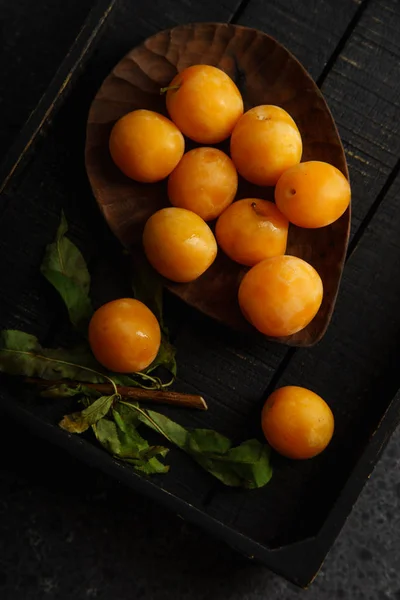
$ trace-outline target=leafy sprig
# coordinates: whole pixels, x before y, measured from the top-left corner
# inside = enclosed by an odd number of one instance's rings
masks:
[[[171,444],[188,454],[203,468],[226,485],[250,489],[264,486],[272,476],[269,447],[255,439],[248,440],[236,446],[226,437],[210,429],[187,429],[160,413],[145,409],[134,400],[120,397],[118,385],[160,390],[172,384],[176,375],[175,350],[168,340],[168,331],[163,320],[162,305],[162,283],[145,261],[136,270],[133,287],[135,297],[143,302],[154,312],[162,327],[162,342],[156,359],[145,372],[123,375],[107,372],[96,361],[86,340],[78,347],[71,349],[60,349],[43,348],[36,337],[22,331],[8,330],[0,332],[0,372],[52,381],[63,380],[41,393],[48,397],[76,397],[84,405],[83,409],[64,416],[58,425],[70,433],[82,433],[91,428],[99,443],[115,458],[129,463],[137,471],[148,475],[167,472],[169,467],[162,462],[168,452],[168,447],[150,445],[138,430],[144,426],[155,431]],[[65,304],[72,325],[86,337],[88,323],[93,313],[90,291],[90,275],[81,251],[65,236],[69,228],[63,214],[54,242],[47,246],[40,270],[57,291]],[[113,394],[101,395],[93,388],[84,384],[111,383]],[[171,379],[165,383],[155,374],[160,366],[170,371]]]

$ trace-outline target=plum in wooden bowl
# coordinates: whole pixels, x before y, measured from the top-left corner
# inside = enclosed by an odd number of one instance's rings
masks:
[[[176,75],[189,66],[203,64],[218,67],[230,76],[241,92],[245,111],[260,105],[274,105],[283,108],[294,119],[302,138],[302,162],[319,161],[336,167],[348,180],[348,172],[343,148],[333,119],[321,92],[301,64],[279,43],[264,33],[248,28],[226,24],[203,23],[180,26],[154,35],[126,55],[104,81],[93,102],[88,116],[86,146],[86,168],[95,197],[108,224],[121,243],[136,257],[143,256],[142,235],[147,220],[157,211],[169,205],[166,179],[137,181],[125,175],[112,159],[109,147],[110,134],[115,123],[126,114],[139,109],[156,112],[167,117],[166,99],[159,90],[169,85]],[[334,307],[346,255],[350,224],[350,204],[340,218],[323,227],[305,228],[291,224],[289,228],[286,253],[304,260],[317,270],[323,285],[323,299],[317,314],[307,326],[292,335],[268,338],[292,346],[311,346],[321,339],[329,323]],[[198,310],[232,328],[249,331],[254,329],[243,316],[238,303],[238,287],[249,268],[233,261],[220,249],[214,262],[201,276],[191,282],[177,283],[165,280],[166,287],[174,294]],[[255,198],[274,201],[274,188],[256,185],[239,176],[236,199]],[[178,161],[182,150],[177,136],[171,161]],[[229,154],[229,139],[218,146]],[[197,145],[186,139],[186,151]]]

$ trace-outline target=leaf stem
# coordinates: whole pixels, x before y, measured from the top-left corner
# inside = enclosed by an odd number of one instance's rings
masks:
[[[253,201],[251,204],[251,207],[257,215],[262,217],[264,216],[262,212],[260,210],[256,202]]]
[[[149,421],[153,428],[155,429],[171,443],[174,443],[158,424],[142,409],[139,407],[127,402],[121,401],[120,402],[120,403],[141,414],[145,419]]]
[[[60,228],[56,236],[56,241],[57,253],[60,265],[61,272],[64,276],[68,276],[66,272],[65,271],[64,263],[60,246],[60,243],[65,234],[68,230],[68,227],[65,220],[66,229],[65,231],[61,236],[60,233]],[[61,222],[60,227],[62,227],[63,222],[65,219],[64,213],[62,212]]]
[[[78,368],[94,374],[110,382],[113,388],[114,393],[118,395],[117,387],[114,381],[108,376],[104,374],[89,367],[84,366],[80,364],[49,357],[36,353],[26,351],[18,350],[6,349],[2,349],[2,352],[7,352],[15,354],[31,356],[42,359],[42,360],[55,363]]]
[[[167,91],[174,90],[178,90],[181,86],[181,84],[177,84],[177,85],[160,88],[160,93],[161,95],[167,92]]]
[[[154,389],[154,385],[155,383],[156,389],[162,389],[166,384],[163,384],[161,380],[157,377],[152,377],[151,375],[141,372],[137,372],[133,375],[142,377],[145,380],[153,382],[153,386],[151,387],[142,386],[146,388],[144,389],[150,389],[148,390]],[[169,383],[166,385],[170,385],[170,383]]]

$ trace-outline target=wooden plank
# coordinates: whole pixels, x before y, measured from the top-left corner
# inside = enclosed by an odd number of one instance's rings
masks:
[[[292,526],[297,537],[306,532],[310,536],[309,521],[322,523],[335,497],[348,478],[359,456],[399,386],[398,366],[400,357],[400,317],[398,307],[400,292],[400,279],[398,275],[400,256],[398,199],[400,191],[400,176],[398,176],[347,265],[344,276],[342,290],[332,324],[324,340],[315,348],[297,353],[279,381],[279,385],[300,385],[312,389],[326,399],[335,414],[335,434],[331,444],[321,456],[309,461],[296,462],[276,458],[275,473],[271,484],[253,495],[246,496],[234,493],[235,497],[227,512],[224,494],[217,494],[209,508],[210,515],[220,514],[240,531],[261,541],[271,534],[272,525],[276,544],[293,540]],[[277,515],[276,506],[282,499],[282,489],[286,489],[289,507],[282,507],[282,513]],[[262,401],[258,405],[258,423]],[[282,532],[289,533],[288,538],[282,537]],[[295,507],[289,498],[295,498]]]
[[[336,435],[327,452],[312,461],[297,463],[277,459],[274,480],[267,491],[244,497],[238,495],[224,515],[238,530],[250,535],[257,535],[256,523],[264,523],[266,528],[258,527],[259,540],[272,532],[273,543],[284,543],[305,533],[310,534],[308,518],[300,504],[305,506],[314,523],[323,521],[335,494],[346,481],[361,451],[398,387],[398,364],[400,349],[398,338],[400,323],[398,311],[400,248],[398,237],[400,215],[397,206],[400,189],[399,162],[398,122],[394,117],[400,85],[399,77],[393,76],[388,84],[388,74],[398,72],[399,46],[389,35],[383,16],[396,4],[376,2],[368,8],[344,51],[345,61],[340,58],[337,69],[332,72],[332,81],[338,83],[342,69],[357,69],[344,89],[334,92],[346,96],[346,90],[350,90],[346,106],[348,123],[355,119],[354,106],[358,106],[358,120],[349,135],[358,142],[360,156],[369,148],[370,171],[364,173],[366,184],[356,179],[356,213],[361,201],[360,187],[366,185],[374,192],[387,187],[385,182],[394,180],[387,193],[379,196],[380,203],[373,205],[377,210],[346,267],[336,312],[325,338],[316,348],[295,353],[278,381],[278,385],[301,385],[311,388],[328,400],[334,411],[336,419]],[[282,487],[286,487],[287,497],[296,498],[296,506],[282,508],[281,521],[276,513],[268,514],[281,498]],[[224,510],[224,495],[218,494],[210,503],[210,514],[218,514]],[[363,88],[367,71],[372,75],[372,90]],[[393,11],[391,24],[400,26],[400,13]],[[368,52],[360,47],[363,36],[371,40]],[[261,408],[264,398],[260,398],[252,414],[255,419]],[[356,88],[358,92],[353,103],[351,94]],[[291,534],[287,518],[295,526]],[[373,202],[374,196],[367,200],[364,195],[364,202]],[[335,88],[328,75],[327,84]],[[256,510],[258,518],[249,517]],[[374,161],[382,160],[378,168]],[[366,107],[361,109],[362,97]],[[288,536],[281,536],[286,529]]]
[[[113,245],[108,234],[89,199],[90,194],[84,183],[81,153],[74,150],[82,145],[82,135],[77,133],[84,123],[83,104],[90,98],[92,82],[102,76],[99,68],[95,74],[88,74],[90,85],[80,88],[58,120],[51,138],[45,141],[46,148],[40,151],[15,192],[9,191],[10,203],[7,207],[5,224],[0,234],[7,234],[7,243],[1,248],[5,252],[18,252],[16,260],[8,262],[3,274],[11,278],[7,295],[6,314],[15,320],[21,318],[20,309],[12,307],[33,283],[35,296],[26,301],[26,306],[33,312],[24,319],[24,323],[34,328],[37,302],[43,296],[38,291],[38,281],[33,280],[44,238],[51,238],[58,219],[59,208],[65,204],[68,218],[73,224],[73,235],[88,254],[91,267],[109,259],[110,270],[118,261],[117,251],[112,255]],[[252,340],[239,337],[199,318],[198,324],[191,323],[188,330],[178,335],[179,358],[184,379],[202,386],[204,378],[197,373],[201,367],[208,375],[207,388],[210,392],[213,411],[213,423],[225,424],[227,432],[244,432],[244,419],[250,419],[250,411],[254,403],[251,378],[258,377],[257,360],[264,361],[264,355],[270,349],[262,344],[253,344]],[[219,507],[214,503],[209,506],[219,518],[231,523],[238,529],[253,528],[259,537],[268,536],[268,542],[279,543],[281,533],[290,522],[303,519],[296,503],[309,500],[309,495],[317,494],[321,491],[312,486],[295,497],[293,491],[309,477],[312,481],[325,482],[313,461],[300,466],[307,471],[299,473],[296,465],[275,464],[275,474],[272,484],[263,490],[249,494],[225,490]],[[203,499],[202,492],[213,488],[198,480],[201,495],[197,499],[193,480],[201,471],[179,465],[173,470],[181,480],[172,483],[183,497],[201,506]],[[279,510],[274,513],[274,528],[261,530],[268,511],[267,499],[278,491],[280,496],[276,504]],[[194,319],[193,313],[175,304],[174,306],[185,329],[185,319]],[[252,365],[236,368],[240,355]],[[39,311],[43,321],[50,316],[42,305]],[[221,394],[225,394],[221,408],[213,403]],[[23,272],[19,272],[23,262],[30,260],[32,253],[32,261]],[[265,510],[258,512],[253,505],[265,502]],[[19,199],[12,213],[8,213],[17,193]],[[221,355],[226,362],[221,369],[217,367]],[[347,459],[347,447],[342,450],[343,465]],[[255,380],[255,387],[261,387],[265,381],[263,376],[261,381]],[[312,358],[308,366],[310,374],[315,365]],[[26,209],[27,199],[29,207],[25,216],[21,222],[21,214]],[[324,477],[329,478],[334,470],[328,468]],[[252,520],[251,524],[241,521],[244,515]],[[12,226],[10,230],[5,226],[10,216]],[[296,533],[300,536],[303,530],[301,525]],[[45,327],[44,323],[37,327],[40,332]],[[390,299],[389,315],[394,306]],[[390,267],[392,277],[398,274]],[[395,370],[389,365],[389,375]],[[322,513],[316,512],[317,518],[322,518]],[[384,253],[386,260],[394,259]],[[373,422],[372,411],[368,423]],[[229,392],[224,393],[226,382]],[[166,478],[166,490],[170,489]],[[33,234],[28,230],[32,224]],[[50,308],[52,303],[46,295]],[[393,326],[392,320],[386,325]],[[28,241],[31,235],[36,238]]]
[[[72,337],[65,324],[66,315],[56,296],[40,275],[39,268],[45,246],[54,237],[62,206],[71,226],[71,236],[83,251],[91,271],[95,273],[93,285],[97,305],[116,296],[131,294],[126,272],[122,277],[115,265],[121,264],[121,250],[110,234],[92,198],[84,170],[83,151],[86,120],[90,102],[99,84],[117,59],[133,45],[167,24],[173,25],[180,20],[210,20],[215,7],[210,0],[192,9],[182,0],[169,7],[164,20],[162,1],[152,4],[133,11],[131,2],[121,2],[112,15],[100,47],[91,60],[87,70],[56,117],[46,138],[36,146],[30,164],[21,169],[5,188],[0,198],[1,217],[0,222],[0,279],[5,282],[0,297],[1,328],[20,328],[38,335],[44,344],[64,343]],[[213,483],[213,479],[199,468],[180,451],[172,451],[170,461],[172,468],[168,478],[160,478],[160,486],[188,501],[193,505],[199,505]],[[59,407],[42,406],[34,410],[46,422],[57,423]],[[216,11],[220,20],[228,20],[235,14],[239,1],[223,4]],[[189,412],[178,411],[182,424],[190,420]],[[181,390],[191,390],[189,383],[181,382]],[[178,413],[167,411],[176,419]]]
[[[350,34],[365,8],[367,3],[362,0],[342,0],[333,3],[329,0],[293,2],[293,0],[252,0],[246,7],[240,17],[239,24],[260,29],[275,38],[296,56],[316,81],[322,76],[326,66],[342,43]]]
[[[103,79],[108,72],[127,52],[145,39],[161,30],[166,29],[185,22],[212,21],[231,22],[243,0],[226,0],[222,3],[216,3],[212,0],[205,0],[200,3],[189,3],[184,0],[177,0],[168,4],[160,0],[156,0],[152,2],[136,4],[128,0],[118,0],[115,10],[109,19],[104,41],[99,45],[98,50],[103,66],[102,75]]]
[[[13,139],[41,98],[64,56],[80,29],[93,3],[92,0],[70,0],[64,10],[58,10],[54,3],[33,3],[29,0],[21,0],[17,2],[10,0],[3,0],[1,4],[1,38],[0,71],[2,75],[2,91],[0,95],[0,109],[2,117],[0,124],[0,158],[5,154]]]
[[[395,116],[398,112],[400,92],[400,77],[389,77],[398,70],[398,42],[393,33],[400,28],[398,10],[391,20],[388,17],[396,4],[393,0],[389,3],[375,2],[366,6],[364,13],[353,4],[347,4],[348,16],[359,17],[359,21],[326,79],[322,88],[338,124],[349,162],[353,193],[353,218],[352,237],[358,232],[356,242],[364,229],[363,221],[373,216],[400,152],[399,123]],[[199,317],[178,336],[177,344],[192,349],[181,363],[180,375],[187,381],[200,381],[198,355],[202,360],[203,369],[208,375],[208,380],[203,378],[203,390],[209,397],[213,410],[213,419],[231,435],[239,436],[243,419],[252,419],[254,402],[276,383],[277,374],[284,370],[293,353],[282,347],[220,332],[220,330]],[[297,45],[290,46],[290,37],[301,35],[305,48],[313,43],[306,25],[294,32],[289,4],[282,15],[278,4],[270,3],[265,31],[274,34],[275,8],[280,16],[279,31],[283,32],[284,40],[293,51]],[[256,26],[262,14],[260,4],[248,4],[238,22]],[[313,56],[320,56],[319,72],[313,65],[313,73],[316,78],[324,73],[325,65],[330,59],[319,39],[317,46],[308,49]],[[321,29],[330,27],[331,16],[326,7],[320,11]],[[304,23],[311,23],[317,28],[313,11],[305,5]],[[223,341],[212,352],[214,336]],[[349,36],[346,26],[336,35]],[[238,362],[238,354],[247,358]],[[362,42],[365,37],[371,38],[368,43]],[[304,49],[301,58],[306,63]],[[224,384],[218,386],[220,376]]]
[[[352,204],[352,235],[358,229],[395,165],[400,154],[399,122],[398,117],[400,106],[400,83],[399,72],[400,41],[397,33],[400,29],[400,16],[397,0],[389,0],[388,2],[376,1],[371,3],[327,79],[322,89],[335,118],[343,141],[348,161],[353,191]]]
[[[91,263],[100,251],[97,245],[87,241],[87,231],[96,230],[100,238],[108,239],[105,229],[92,205],[82,207],[81,197],[89,193],[82,183],[84,177],[80,154],[71,154],[71,149],[82,140],[87,109],[94,90],[118,58],[143,38],[161,28],[182,19],[186,4],[178,2],[169,7],[165,22],[161,17],[161,6],[156,3],[137,13],[133,11],[130,3],[120,3],[112,15],[99,47],[84,77],[57,123],[42,153],[38,155],[30,170],[40,175],[38,180],[34,174],[26,177],[16,194],[11,192],[3,196],[4,203],[10,197],[12,201],[4,215],[3,252],[16,257],[4,265],[5,272],[12,272],[12,281],[3,301],[4,313],[10,315],[11,324],[18,322],[20,310],[14,311],[14,290],[38,289],[37,268],[40,243],[45,240],[40,231],[41,218],[46,221],[46,242],[50,238],[56,226],[60,204],[67,203],[67,215],[73,226],[72,230]],[[203,421],[199,415],[185,414],[185,423],[195,425],[200,424],[215,427],[234,436],[241,435],[243,417],[267,384],[283,352],[282,347],[276,354],[276,345],[266,345],[261,338],[252,338],[231,333],[200,317],[194,323],[192,312],[186,313],[189,324],[178,332],[182,313],[174,308],[179,317],[171,320],[176,326],[180,368],[179,389],[186,389],[200,387],[205,391],[212,410]],[[53,306],[51,310],[46,306],[39,309],[40,317],[32,318],[40,332],[52,322],[59,322],[61,314]],[[16,243],[22,205],[26,211],[27,221],[32,223],[31,231],[22,244]],[[24,312],[34,311],[43,293],[39,292],[36,299],[20,295]],[[208,1],[197,15],[190,12],[190,20],[207,20],[212,3]],[[228,15],[226,7],[221,7],[227,20],[234,17],[238,5],[234,2]],[[25,269],[13,269],[13,260],[24,263]],[[291,28],[289,12],[285,29]],[[40,191],[33,195],[33,189],[46,190],[46,196]],[[99,254],[105,262],[107,251]],[[65,124],[73,122],[75,128],[63,124],[62,118]],[[76,174],[76,180],[71,180],[70,173]],[[77,181],[81,192],[76,196]],[[39,213],[35,212],[37,203],[41,207]],[[27,261],[28,256],[32,256],[32,262]],[[52,326],[48,336],[51,340]],[[321,71],[325,63],[321,60]],[[58,197],[54,200],[55,189]],[[215,344],[216,336],[220,341]]]
[[[27,170],[15,184],[19,189],[9,189],[2,199],[6,211],[3,217],[4,252],[16,258],[8,262],[3,275],[12,274],[4,306],[4,312],[13,322],[20,317],[20,308],[13,309],[24,289],[38,290],[37,272],[38,258],[45,238],[51,238],[57,224],[60,207],[65,205],[74,238],[84,250],[91,264],[109,260],[109,264],[117,264],[119,258],[108,233],[95,207],[86,183],[81,154],[77,149],[83,147],[84,129],[88,106],[96,88],[111,67],[122,54],[138,41],[161,26],[160,6],[152,4],[139,17],[124,3],[112,16],[109,26],[96,53],[67,104],[57,118],[51,131]],[[233,436],[243,436],[245,420],[249,418],[255,400],[264,390],[285,352],[283,348],[229,332],[201,317],[195,317],[190,310],[175,303],[171,323],[176,325],[176,340],[180,370],[180,388],[202,388],[212,409],[205,418],[187,413],[183,416],[186,424],[212,426]],[[199,470],[189,464],[176,469],[182,483],[165,478],[167,489],[174,489],[192,502],[200,505],[213,486],[211,481],[205,483]],[[38,330],[44,330],[48,321],[57,321],[62,315],[47,312],[42,305],[38,310],[42,321]],[[24,322],[34,321],[34,314],[38,305],[34,298],[28,298],[22,303],[33,312]],[[279,486],[284,498],[288,497],[286,481],[276,475],[274,485]],[[174,5],[168,18],[172,21],[185,8],[183,2]],[[279,505],[283,513],[291,514],[290,507],[282,501]],[[23,210],[27,211],[22,226],[19,218]],[[229,506],[232,502],[233,492],[225,497]],[[20,271],[19,266],[23,261],[26,270]],[[321,59],[321,73],[325,63]],[[279,514],[276,521],[279,526]]]
[[[177,340],[178,347],[182,346],[186,349],[184,361],[181,362],[180,375],[186,381],[196,381],[209,396],[213,411],[213,419],[231,435],[240,436],[241,424],[257,397],[264,392],[282,361],[286,361],[287,351],[284,347],[263,341],[261,337],[244,336],[240,334],[231,334],[201,317],[196,317],[195,321],[188,324]],[[246,5],[238,20],[239,24],[260,28],[283,43],[299,57],[315,78],[323,74],[325,67],[336,47],[361,15],[364,4],[350,0],[340,1],[340,9],[326,1],[317,4],[310,1],[293,5],[291,1],[267,3],[257,0]],[[340,17],[332,19],[332,10]],[[318,33],[310,36],[310,31]]]
[[[240,19],[242,24],[260,28],[277,39],[294,53],[317,81],[323,80],[322,90],[335,119],[345,148],[350,171],[353,191],[352,208],[352,234],[359,227],[395,164],[400,153],[400,137],[397,132],[400,84],[398,74],[400,16],[397,0],[364,2],[349,1],[340,3],[320,2],[316,4],[311,0],[295,4],[289,0],[270,2],[267,10],[262,11],[266,4],[261,0],[255,0],[246,7]],[[336,59],[326,77],[324,65],[330,65],[332,57]],[[345,41],[341,53],[337,55],[337,44],[341,47]]]
[[[73,80],[83,55],[88,54],[108,15],[114,4],[115,0],[98,0],[97,4],[92,9],[67,53],[45,92],[31,113],[20,133],[16,137],[12,145],[0,166],[0,194],[5,187],[17,168],[21,166],[36,142],[39,132],[44,136],[46,123],[48,123],[53,113],[60,104]],[[5,145],[11,142],[10,136],[6,134],[4,141]],[[18,113],[18,119],[25,119],[23,111]],[[16,115],[18,109],[12,101],[12,109]],[[19,69],[16,78],[18,86],[20,86],[19,79],[20,74]],[[21,96],[25,98],[32,95]],[[34,80],[39,81],[39,77]]]
[[[108,18],[116,0],[98,0],[87,19],[48,88],[35,109],[31,114],[25,127],[6,156],[4,162],[0,164],[0,193],[24,156],[32,146],[39,130],[43,131],[44,126],[60,101],[65,95],[70,82],[81,59],[82,48],[87,55],[90,47],[103,23],[107,19],[107,39],[102,47],[107,49],[106,53],[99,52],[103,65],[102,77],[104,77],[113,66],[125,53],[144,39],[162,29],[174,26],[182,22],[193,20],[205,21],[210,20],[231,21],[241,4],[241,0],[229,0],[216,7],[212,0],[190,7],[182,0],[173,3],[166,9],[161,0],[139,8],[127,0],[120,0],[115,14]],[[87,47],[83,48],[83,38],[87,38]],[[100,80],[91,83],[100,86]],[[106,42],[112,39],[112,45]]]
[[[357,242],[364,228],[363,221],[371,218],[379,203],[391,172],[397,168],[396,162],[400,152],[399,120],[395,116],[399,111],[400,78],[392,75],[399,71],[399,41],[393,33],[400,29],[400,14],[394,10],[397,1],[385,2],[376,1],[368,5],[352,35],[348,40],[333,69],[326,79],[322,88],[337,122],[347,154],[351,177],[353,194],[352,205],[352,238],[358,231]],[[265,390],[269,389],[277,369],[283,370],[294,352],[272,344],[264,344],[264,358],[261,351],[260,360],[252,363],[253,371],[249,373],[249,379],[254,379],[252,399],[243,405],[242,418],[248,413],[256,396],[265,395]],[[238,373],[243,386],[246,379],[247,364],[232,363],[231,371]],[[251,17],[252,3],[247,8],[247,19],[257,19],[257,13]],[[230,404],[230,389],[221,401]],[[237,434],[237,423],[232,419],[232,433]],[[266,384],[263,388],[257,386],[263,378]],[[196,366],[190,372],[190,378],[195,376]],[[258,367],[260,378],[253,375]]]
[[[237,414],[245,414],[254,397],[259,395],[265,388],[280,361],[285,354],[284,349],[273,344],[265,344],[261,337],[256,340],[242,336],[229,335],[223,329],[219,334],[222,340],[218,350],[214,348],[213,353],[208,353],[207,348],[213,347],[216,331],[207,319],[191,325],[182,332],[182,338],[177,337],[177,345],[184,348],[185,360],[181,362],[180,374],[182,385],[188,382],[199,382],[199,370],[196,363],[197,359],[194,352],[187,352],[188,348],[192,350],[191,339],[197,339],[196,350],[203,362],[202,374],[209,373],[209,382],[203,379],[203,383],[213,405],[214,411],[215,426],[227,428],[231,427],[231,433],[239,435]],[[95,80],[87,86],[91,93],[94,86],[100,83],[101,79],[117,58],[144,36],[148,35],[160,28],[160,23],[157,19],[160,7],[156,4],[143,11],[138,16],[129,3],[121,3],[112,16],[96,57],[96,61],[88,76]],[[173,25],[175,20],[181,19],[185,4],[175,3],[167,10],[167,25]],[[287,10],[284,31],[298,32],[291,19],[291,13]],[[349,17],[353,15],[354,5],[346,0],[343,13]],[[326,27],[325,11],[321,10],[318,14],[322,27]],[[232,402],[237,404],[235,411],[230,411],[231,418],[227,419],[225,408],[232,406]],[[335,31],[337,42],[346,24],[342,21],[343,28]],[[320,66],[321,73],[326,61],[321,55]],[[226,20],[235,16],[233,12],[229,15],[224,12]],[[307,38],[307,29],[301,34]],[[244,359],[239,363],[238,354]],[[209,10],[209,4],[205,4],[205,10]],[[317,24],[315,15],[312,24]],[[135,19],[135,26],[129,19]],[[104,68],[99,69],[100,62]],[[236,3],[232,8],[237,9]]]
[[[143,38],[165,26],[170,26],[185,19],[198,20],[207,20],[212,18],[228,21],[234,17],[240,3],[236,2],[222,4],[215,15],[214,4],[210,1],[195,9],[191,8],[188,14],[185,2],[176,2],[169,6],[165,17],[161,17],[162,12],[160,3],[153,3],[144,10],[144,6],[139,11],[133,10],[130,2],[120,2],[118,8],[111,17],[103,39],[95,58],[95,62],[90,71],[88,84],[85,89],[85,101],[89,102],[90,95],[118,57]],[[228,386],[225,397],[228,407],[232,397],[248,401],[252,400],[251,383],[257,382],[256,392],[263,389],[271,373],[275,368],[275,361],[267,368],[262,367],[260,359],[264,356],[266,349],[261,341],[254,347],[254,341],[235,338],[231,347],[227,349],[227,357],[224,361],[227,371],[231,370],[230,356],[237,362],[237,353],[243,356],[247,353],[242,369],[238,370],[236,379],[230,376],[232,386]],[[188,381],[193,373],[190,364],[182,366],[183,384]],[[212,329],[204,340],[204,348],[213,344]],[[182,342],[185,349],[192,336],[192,332],[186,331]],[[53,181],[49,181],[44,187],[51,190],[57,184]],[[4,239],[9,239],[14,233],[14,228],[10,227]],[[216,362],[216,354],[214,351],[210,373],[212,373]],[[216,386],[220,395],[225,389],[225,384]],[[225,416],[218,413],[218,422],[225,422]],[[15,285],[22,286],[23,279],[21,270],[21,276]],[[31,300],[28,296],[25,306],[33,306]],[[221,344],[221,353],[226,352],[223,348],[224,344]],[[214,398],[216,389],[211,387]],[[78,127],[85,127],[81,121]],[[56,217],[53,213],[53,225]],[[25,253],[31,253],[30,247]],[[291,24],[289,19],[286,28]],[[204,369],[208,368],[205,362]],[[248,377],[244,377],[247,371]]]

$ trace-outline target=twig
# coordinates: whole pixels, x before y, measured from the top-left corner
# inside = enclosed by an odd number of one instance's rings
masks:
[[[208,407],[203,397],[199,395],[181,393],[170,391],[151,390],[133,387],[117,386],[117,392],[123,397],[145,402],[165,404],[202,410],[207,410]],[[63,384],[75,387],[81,384],[88,388],[93,389],[104,395],[108,395],[114,393],[113,385],[105,383],[89,383],[66,380],[59,380],[53,381],[36,378],[25,378],[26,383],[37,385],[44,388],[58,386]]]

